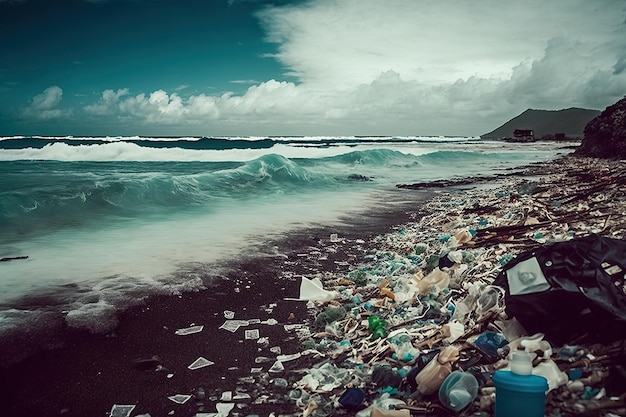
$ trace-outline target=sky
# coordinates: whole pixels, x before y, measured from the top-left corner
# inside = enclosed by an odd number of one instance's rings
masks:
[[[626,0],[148,0],[0,0],[0,136],[20,135],[127,136],[336,136],[369,135],[417,136],[426,135],[474,136],[489,132],[529,108],[552,110],[577,107],[602,110],[626,95]]]

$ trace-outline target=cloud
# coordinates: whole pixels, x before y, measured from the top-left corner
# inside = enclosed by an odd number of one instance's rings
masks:
[[[102,116],[114,114],[116,112],[115,107],[117,106],[119,98],[128,94],[129,90],[127,88],[123,89],[119,89],[115,91],[110,89],[105,90],[101,94],[100,100],[96,103],[89,105],[85,106],[84,109],[89,114]]]
[[[159,90],[130,93],[128,88],[105,90],[95,102],[82,108],[92,120],[114,120],[133,125],[232,127],[242,134],[280,134],[287,131],[293,134],[482,134],[528,108],[558,109],[575,106],[601,109],[621,98],[626,91],[626,44],[625,5],[623,0],[592,2],[585,0],[525,0],[440,1],[426,0],[309,0],[302,2],[264,7],[257,16],[269,42],[275,43],[276,52],[268,56],[279,61],[292,82],[279,80],[232,80],[236,84],[251,84],[243,94],[185,94],[188,85],[181,85],[172,91]],[[54,92],[43,93],[41,103],[55,102]],[[58,108],[58,101],[50,110]]]
[[[33,110],[51,110],[59,104],[62,98],[63,92],[61,88],[57,86],[52,86],[45,89],[42,93],[37,95],[32,98],[32,102],[30,106]]]
[[[227,93],[219,96],[201,94],[186,97],[160,90],[130,97],[126,96],[127,90],[118,90],[121,94],[107,90],[98,104],[91,106],[91,113],[114,115],[120,120],[133,120],[145,124],[180,126],[187,125],[202,125],[214,128],[228,126],[249,129],[248,134],[316,134],[470,135],[483,133],[529,107],[555,109],[575,106],[601,108],[619,99],[626,90],[626,74],[615,75],[609,59],[600,59],[589,44],[562,39],[555,39],[550,41],[539,58],[525,61],[513,68],[510,77],[495,77],[473,76],[448,82],[426,84],[412,79],[406,80],[398,72],[391,70],[383,71],[371,80],[340,91],[329,90],[316,83],[296,83],[271,80],[249,87],[244,94]],[[570,56],[572,50],[577,51],[579,55]],[[100,112],[92,111],[99,108],[107,109]]]
[[[83,108],[87,113],[97,116],[105,116],[114,115],[120,119],[133,119],[149,124],[173,125],[178,124],[196,124],[219,120],[225,120],[229,122],[236,122],[243,121],[252,122],[267,118],[273,114],[282,114],[288,111],[289,107],[294,105],[292,98],[296,88],[294,84],[271,80],[265,83],[250,87],[244,95],[238,96],[231,93],[227,93],[221,96],[211,96],[204,94],[192,95],[184,99],[177,93],[170,94],[163,90],[157,90],[149,94],[142,93],[127,97],[129,89],[107,90],[103,92],[99,101]]]
[[[50,86],[44,90],[41,94],[35,95],[31,100],[31,104],[22,110],[22,117],[30,119],[48,120],[53,119],[58,119],[70,116],[72,113],[71,109],[64,109],[58,108],[63,95],[63,90],[57,86]]]
[[[257,84],[261,82],[259,80],[249,79],[246,80],[231,80],[230,83],[237,84]]]
[[[527,60],[515,66],[508,77],[488,77],[475,75],[452,82],[424,83],[414,79],[406,79],[398,72],[391,70],[381,72],[370,81],[337,91],[316,83],[296,83],[272,80],[250,86],[244,94],[225,93],[219,96],[201,94],[186,97],[160,90],[128,97],[128,89],[103,92],[100,102],[84,109],[93,114],[113,115],[120,120],[132,120],[149,125],[202,125],[214,127],[236,126],[250,129],[249,134],[262,134],[261,127],[268,134],[313,132],[323,134],[469,135],[483,133],[529,107],[555,109],[575,106],[601,108],[619,99],[626,90],[626,74],[616,75],[610,58],[598,53],[591,44],[556,37],[548,42],[542,55],[533,60]]]
[[[324,0],[283,7],[268,7],[258,15],[268,34],[268,40],[278,43],[278,52],[273,56],[287,67],[290,75],[296,76],[301,82],[338,87],[352,86],[370,82],[382,72],[393,69],[405,80],[430,84],[450,83],[473,76],[485,78],[510,76],[513,68],[521,62],[541,55],[548,40],[557,37],[588,40],[593,44],[603,43],[619,23],[620,15],[614,11],[624,7],[619,0],[603,2],[605,8],[598,10],[597,3],[580,0],[545,2],[541,0],[515,1],[485,0],[478,2],[455,0],[446,2],[403,0],[392,0],[385,2],[374,0],[351,1],[337,0]],[[621,35],[615,32],[614,39]]]

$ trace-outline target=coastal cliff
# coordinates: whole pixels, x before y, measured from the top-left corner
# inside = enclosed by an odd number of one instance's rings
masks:
[[[584,137],[580,145],[575,152],[575,155],[614,159],[622,159],[626,158],[626,97],[625,97],[613,105],[607,107],[603,112],[588,123],[584,130]]]

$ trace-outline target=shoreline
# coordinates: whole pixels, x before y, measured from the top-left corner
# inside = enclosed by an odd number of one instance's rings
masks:
[[[62,335],[49,334],[56,339],[52,345],[0,370],[0,398],[3,404],[3,416],[66,416],[107,415],[114,404],[137,404],[132,416],[148,412],[152,417],[166,415],[173,410],[179,415],[193,415],[199,410],[193,399],[184,404],[177,404],[166,398],[179,393],[192,394],[200,386],[206,391],[208,412],[209,397],[221,396],[221,391],[237,390],[239,378],[250,377],[250,368],[261,367],[266,371],[273,363],[255,363],[255,357],[272,355],[270,348],[280,346],[283,353],[293,353],[300,350],[300,344],[293,334],[284,330],[282,326],[288,324],[306,323],[309,317],[305,302],[283,300],[298,297],[299,285],[297,277],[325,272],[332,273],[344,272],[367,253],[371,239],[397,225],[410,220],[407,211],[428,194],[420,192],[408,198],[401,190],[389,190],[389,194],[401,197],[387,207],[369,210],[343,218],[341,225],[304,227],[259,245],[259,253],[243,259],[235,259],[216,264],[218,275],[205,277],[206,290],[173,296],[153,296],[144,304],[124,311],[115,330],[107,334],[91,334],[84,330],[71,329],[59,322]],[[278,324],[246,326],[233,333],[218,328],[224,323],[226,310],[234,312],[234,319],[278,320]],[[246,340],[244,330],[255,328],[260,329],[260,337],[269,337],[269,345],[263,346],[252,340]],[[166,371],[138,370],[136,361],[149,362],[155,355]],[[279,407],[288,410],[294,407],[283,398],[284,404],[256,404],[253,409],[269,413]],[[175,330],[201,324],[205,327],[200,333],[183,336],[175,335]],[[186,367],[199,357],[209,359],[214,365],[192,371]],[[19,344],[5,345],[3,355],[21,351]],[[26,335],[18,341],[29,344],[37,335]],[[329,242],[332,233],[338,234],[340,242]],[[320,249],[327,258],[320,260]],[[233,351],[223,351],[224,346]],[[301,256],[312,251],[310,256]]]
[[[66,332],[66,346],[41,352],[0,371],[2,387],[3,416],[107,416],[113,404],[137,404],[131,416],[148,414],[152,417],[171,415],[191,416],[198,412],[215,413],[215,403],[232,401],[221,400],[225,391],[251,396],[233,403],[245,405],[242,409],[235,407],[230,415],[271,414],[294,415],[303,412],[288,396],[288,387],[276,384],[286,379],[289,386],[302,377],[311,363],[308,357],[289,362],[286,373],[268,373],[274,361],[256,362],[257,357],[275,358],[277,345],[284,356],[300,352],[303,348],[297,334],[284,328],[285,324],[310,325],[316,310],[309,310],[305,302],[283,300],[298,296],[300,276],[321,277],[330,288],[362,262],[371,249],[385,247],[400,254],[407,242],[390,240],[389,235],[402,233],[405,225],[417,222],[421,217],[440,205],[459,196],[470,197],[486,184],[481,181],[475,184],[447,184],[443,187],[430,188],[425,184],[418,190],[397,190],[394,195],[405,197],[347,219],[342,226],[308,228],[290,233],[280,239],[267,243],[267,247],[277,246],[278,255],[234,260],[228,273],[213,281],[214,287],[200,292],[151,299],[147,304],[125,311],[114,334],[90,335],[77,331]],[[493,178],[495,185],[507,180],[553,176],[552,181],[535,187],[564,187],[567,178],[560,178],[573,160],[566,157],[546,163],[537,163],[510,176]],[[226,321],[225,310],[234,312],[234,319],[263,321],[274,319],[276,324],[249,324],[233,333],[218,328]],[[194,395],[200,386],[205,392],[205,398],[192,398],[184,404],[177,404],[166,397],[177,394]],[[216,363],[204,368],[189,371],[187,366],[200,356]],[[473,243],[489,245],[509,244],[490,237],[480,233]],[[176,335],[175,330],[203,324],[202,332],[183,336]],[[267,343],[258,343],[258,339],[245,339],[245,330],[258,329],[260,338],[268,337]],[[516,251],[540,243],[520,237]],[[592,160],[577,158],[578,162],[586,161],[596,169],[604,169]],[[434,223],[431,229],[421,233],[434,235],[440,231]],[[475,201],[476,208],[488,207],[484,201]],[[339,242],[332,242],[329,236],[335,232]],[[426,203],[422,210],[415,205],[420,201]],[[260,372],[252,372],[252,368],[262,368]],[[159,364],[166,369],[155,370]]]

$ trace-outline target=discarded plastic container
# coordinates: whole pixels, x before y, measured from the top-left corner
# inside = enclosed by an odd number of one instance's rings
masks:
[[[447,346],[420,371],[415,378],[417,385],[417,390],[424,395],[428,395],[437,391],[441,387],[442,383],[451,372],[452,367],[451,364],[458,358],[459,350],[454,346]]]
[[[443,382],[438,393],[439,399],[444,406],[454,411],[459,411],[463,409],[475,399],[478,392],[478,383],[474,375],[468,372],[458,371],[453,371]]]
[[[450,283],[450,276],[447,272],[443,271],[437,267],[417,283],[418,291],[422,294],[427,294],[432,292],[437,293],[444,289],[448,287]]]
[[[496,388],[495,412],[494,417],[544,417],[546,398],[546,393],[548,390],[548,383],[545,377],[534,375],[518,375],[513,372],[504,370],[500,370],[495,372],[492,379]]]

